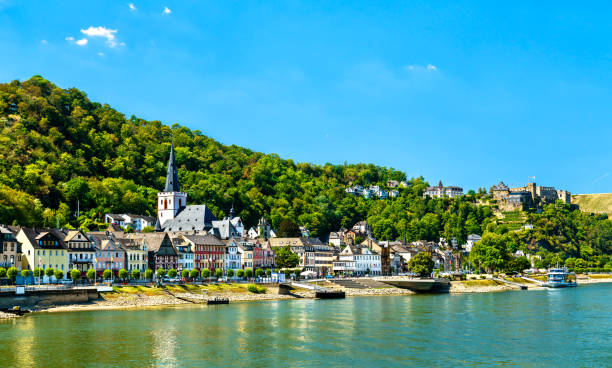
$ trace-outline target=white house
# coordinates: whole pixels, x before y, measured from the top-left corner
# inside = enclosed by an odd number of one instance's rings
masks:
[[[482,239],[480,235],[475,234],[472,234],[468,235],[466,244],[462,246],[467,252],[471,252],[473,245]]]
[[[224,267],[226,271],[230,269],[235,271],[242,268],[241,265],[241,254],[239,251],[237,242],[233,239],[230,239],[227,243],[226,247]]]

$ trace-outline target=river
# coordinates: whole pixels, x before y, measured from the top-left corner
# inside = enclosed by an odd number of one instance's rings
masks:
[[[259,302],[214,306],[184,306],[172,308],[34,314],[17,320],[0,321],[0,357],[4,367],[138,367],[153,366],[176,367],[226,366],[239,367],[390,367],[423,366],[433,367],[544,366],[569,367],[612,366],[612,284],[597,284],[562,290],[519,291],[481,294],[357,297],[340,300],[302,300]]]

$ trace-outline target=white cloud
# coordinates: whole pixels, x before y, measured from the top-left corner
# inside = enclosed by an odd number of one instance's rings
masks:
[[[430,64],[427,65],[427,70],[436,71],[437,69],[438,68],[434,65]]]
[[[65,40],[70,41],[74,41],[74,37],[70,36],[69,36],[65,38]]]
[[[167,15],[172,13],[172,12],[168,7],[164,7],[163,13],[161,14]]]
[[[88,43],[88,39],[86,38],[82,38],[84,39],[81,39],[77,41],[76,42],[77,45],[82,46],[86,45]]]
[[[98,56],[103,57],[106,55],[102,52],[98,52]]]
[[[47,40],[43,39],[42,41],[41,39],[41,44],[45,45],[48,44]]]
[[[97,27],[90,26],[88,29],[81,29],[81,33],[82,33],[90,37],[101,37],[105,38],[108,46],[112,48],[118,45],[118,44],[115,38],[115,34],[117,33],[117,30],[109,29],[101,26]]]
[[[128,5],[131,11],[136,11],[137,9],[133,3],[132,3],[128,4]]]

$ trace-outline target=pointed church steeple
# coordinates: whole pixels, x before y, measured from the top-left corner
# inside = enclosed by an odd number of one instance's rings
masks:
[[[171,149],[168,164],[167,174],[164,192],[180,192],[180,188],[175,158],[174,148],[172,142]]]
[[[229,213],[229,218],[232,219],[235,217],[235,212],[233,204],[232,205],[232,206]]]

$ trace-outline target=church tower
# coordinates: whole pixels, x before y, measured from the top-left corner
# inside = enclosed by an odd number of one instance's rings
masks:
[[[158,220],[162,227],[166,221],[174,219],[177,214],[186,206],[187,194],[180,191],[180,187],[179,183],[174,151],[173,145],[172,143],[168,165],[167,174],[164,191],[158,193]]]

